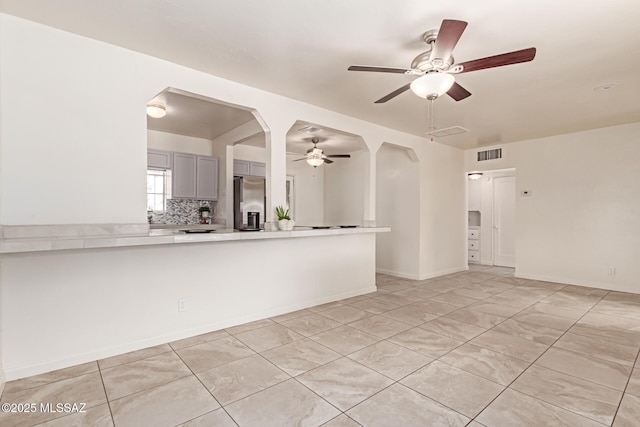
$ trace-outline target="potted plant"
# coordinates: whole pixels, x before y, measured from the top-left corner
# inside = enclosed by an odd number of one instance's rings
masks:
[[[281,204],[275,208],[276,214],[278,218],[278,226],[280,230],[288,231],[293,230],[295,223],[289,215],[289,209],[285,209]]]
[[[208,224],[209,219],[211,210],[209,206],[200,206],[199,209],[198,208],[201,218],[201,223],[204,224]]]

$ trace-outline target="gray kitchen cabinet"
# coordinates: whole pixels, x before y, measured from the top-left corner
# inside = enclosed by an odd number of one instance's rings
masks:
[[[197,164],[196,160],[197,156],[192,154],[180,153],[173,153],[172,186],[172,198],[179,198],[196,199],[196,170]]]
[[[218,196],[218,159],[213,157],[203,156],[196,156],[196,198],[199,200],[217,200]]]
[[[264,163],[254,162],[243,160],[234,160],[234,175],[239,176],[247,176],[266,177],[266,166]]]
[[[218,159],[214,157],[196,155],[185,153],[173,153],[173,158],[172,181],[173,185],[172,198],[180,198],[204,200],[217,200],[218,196]]]
[[[153,169],[172,169],[172,152],[157,150],[153,150],[149,149],[147,152],[147,167]]]

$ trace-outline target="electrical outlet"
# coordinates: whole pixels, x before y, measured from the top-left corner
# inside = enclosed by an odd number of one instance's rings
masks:
[[[179,299],[178,302],[178,312],[185,312],[186,310],[186,301],[183,299]]]
[[[608,275],[613,276],[616,274],[616,270],[615,266],[609,266],[608,269]]]

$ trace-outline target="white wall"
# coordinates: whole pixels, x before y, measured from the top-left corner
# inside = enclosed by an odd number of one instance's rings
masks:
[[[293,162],[293,160],[303,157],[301,155],[296,154],[294,155],[287,155],[287,176],[294,176],[294,201],[293,218],[297,225],[306,226],[320,225],[324,223],[324,199],[325,195],[324,190],[324,167],[313,168],[304,161]]]
[[[211,243],[17,254],[3,257],[1,279],[3,286],[2,316],[4,349],[4,366],[9,380],[98,359],[331,301],[375,290],[375,233],[270,240],[232,241]],[[308,274],[310,252],[318,265],[325,266],[321,274]],[[186,300],[186,312],[177,310],[179,298]],[[252,268],[246,268],[249,259]]]
[[[523,190],[531,191],[531,197],[516,197],[516,275],[524,277],[640,293],[640,265],[637,261],[640,250],[640,168],[637,163],[640,158],[640,123],[636,123],[502,145],[503,159],[481,162],[476,161],[476,150],[466,151],[466,170],[516,168],[518,195]],[[616,276],[608,276],[609,266],[616,266]]]
[[[412,160],[406,150],[389,144],[383,144],[376,154],[377,166],[376,192],[376,221],[378,226],[391,226],[391,232],[379,235],[376,244],[376,271],[406,278],[419,279],[419,239],[418,226],[420,222],[420,207],[419,200],[416,196],[419,192],[419,163]]]
[[[207,139],[199,138],[162,132],[150,130],[147,130],[147,136],[148,148],[169,151],[189,153],[199,155],[212,156],[213,152],[212,141]]]
[[[324,220],[327,225],[362,225],[364,217],[365,174],[368,170],[369,152],[363,151],[351,152],[351,159],[337,159],[333,164],[319,166],[324,169]]]
[[[268,159],[268,153],[264,147],[257,147],[243,144],[234,145],[234,159],[238,159],[263,163],[266,163]]]

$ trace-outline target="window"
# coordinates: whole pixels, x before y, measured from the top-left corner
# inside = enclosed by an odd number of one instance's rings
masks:
[[[163,170],[147,169],[147,211],[166,212],[166,200],[171,197],[171,170]]]

